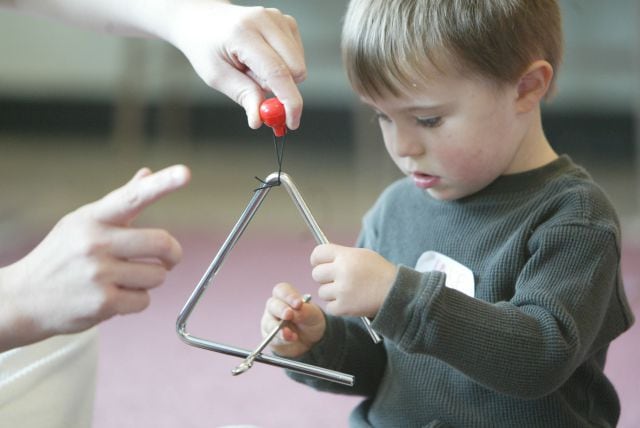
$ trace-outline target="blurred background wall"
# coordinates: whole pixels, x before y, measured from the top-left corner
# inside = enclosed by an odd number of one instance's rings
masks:
[[[246,170],[249,177],[273,169],[269,131],[247,129],[243,111],[222,95],[208,88],[196,75],[180,52],[161,41],[118,38],[75,29],[44,19],[0,12],[0,132],[4,146],[3,164],[9,161],[10,146],[32,162],[38,159],[39,150],[48,153],[46,165],[53,157],[64,163],[62,152],[78,153],[85,164],[97,161],[88,153],[101,149],[100,162],[112,156],[111,176],[121,180],[135,167],[157,157],[167,162],[195,160],[194,168],[197,175],[199,162],[205,161],[204,169],[224,169],[218,160],[227,152],[253,161],[267,169]],[[638,67],[640,7],[637,0],[562,0],[566,40],[566,56],[560,72],[558,96],[545,110],[546,129],[555,147],[587,165],[613,196],[623,217],[635,218],[638,207],[635,172],[635,134],[640,82]],[[257,2],[261,5],[276,7],[296,17],[305,46],[310,77],[300,86],[306,103],[301,129],[290,135],[285,168],[295,169],[299,158],[327,159],[312,170],[303,169],[304,181],[322,181],[334,165],[347,168],[358,194],[358,211],[366,209],[372,198],[396,173],[379,147],[377,127],[351,94],[339,61],[339,33],[345,1],[301,2],[274,0]],[[207,177],[222,195],[230,179],[225,172],[226,179]],[[357,224],[357,216],[344,221]],[[245,171],[234,170],[240,177]]]

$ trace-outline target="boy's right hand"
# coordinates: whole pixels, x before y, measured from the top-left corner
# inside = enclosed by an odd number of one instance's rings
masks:
[[[272,350],[279,355],[290,358],[295,358],[307,352],[318,342],[322,339],[326,328],[326,322],[322,310],[315,304],[302,302],[302,295],[291,285],[287,283],[280,283],[275,286],[271,298],[267,301],[261,324],[262,336],[266,337],[277,325],[283,319],[289,321],[276,337],[272,341],[270,345]]]

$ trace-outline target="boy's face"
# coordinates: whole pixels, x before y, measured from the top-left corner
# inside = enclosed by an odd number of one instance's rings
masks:
[[[377,113],[386,147],[392,159],[405,174],[413,178],[415,184],[437,199],[451,200],[470,195],[484,188],[501,175],[519,172],[531,169],[528,164],[529,145],[525,141],[526,128],[516,112],[515,101],[517,97],[516,85],[503,87],[499,90],[491,83],[454,76],[446,76],[434,70],[428,84],[417,83],[410,93],[397,97],[392,95],[373,98],[363,98]]]

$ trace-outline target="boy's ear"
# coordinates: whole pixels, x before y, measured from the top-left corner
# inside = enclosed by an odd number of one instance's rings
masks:
[[[547,61],[539,60],[532,63],[522,75],[517,84],[517,94],[516,105],[518,113],[527,113],[536,107],[547,93],[554,75],[553,67]]]

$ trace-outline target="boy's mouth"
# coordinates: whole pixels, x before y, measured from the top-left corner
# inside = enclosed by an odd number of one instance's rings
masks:
[[[410,174],[416,186],[423,189],[428,189],[433,187],[437,185],[440,181],[440,177],[422,173],[418,172],[414,172]]]

